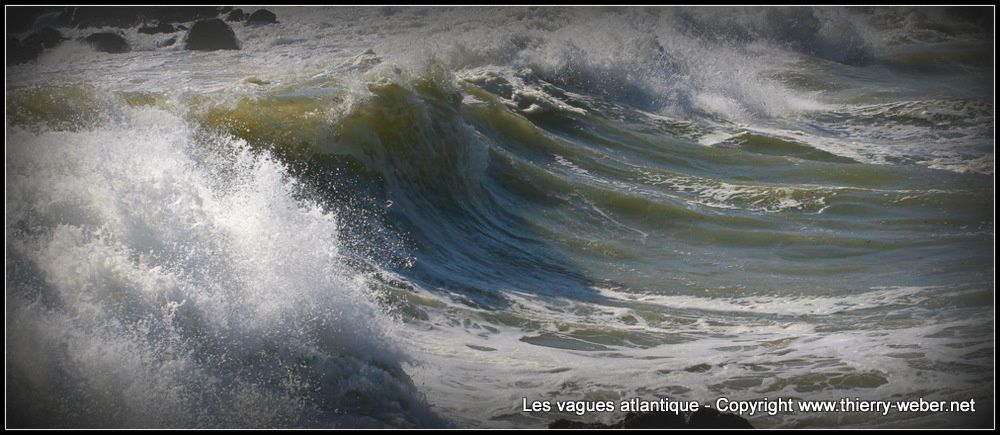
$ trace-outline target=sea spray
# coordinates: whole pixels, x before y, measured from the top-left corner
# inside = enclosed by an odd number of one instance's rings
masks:
[[[703,403],[769,398],[968,401],[988,407],[993,374],[993,125],[991,29],[967,10],[943,8],[275,8],[277,24],[233,27],[242,49],[203,53],[166,45],[134,28],[120,29],[133,51],[103,54],[71,40],[7,71],[8,398],[15,426],[212,427],[247,426],[403,426],[538,427],[565,415],[516,412],[522,398],[570,402],[670,399]],[[964,413],[817,414],[748,417],[756,427],[978,426],[985,419]],[[92,29],[59,28],[69,38],[86,37]],[[586,419],[616,421],[622,416],[588,413]]]
[[[244,142],[223,136],[208,137],[216,155],[197,150],[209,144],[195,142],[192,129],[180,118],[158,109],[126,109],[125,121],[76,132],[12,130],[7,169],[10,176],[7,236],[10,348],[12,410],[22,426],[158,427],[247,426],[424,426],[435,422],[399,365],[402,356],[385,332],[391,321],[374,306],[362,277],[342,264],[336,214],[295,198],[296,180],[287,174],[282,164],[263,154],[251,154]]]

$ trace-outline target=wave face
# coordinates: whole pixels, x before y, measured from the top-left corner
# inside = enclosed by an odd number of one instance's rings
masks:
[[[8,414],[18,426],[97,427],[536,427],[567,415],[520,413],[521,398],[565,400],[764,398],[975,400],[991,410],[993,371],[993,167],[992,30],[960,8],[275,8],[278,24],[234,27],[242,50],[193,53],[132,28],[123,30],[132,52],[103,54],[71,40],[7,71],[7,218]],[[990,419],[974,414],[856,414],[753,415],[755,427],[976,426]],[[91,29],[65,29],[65,36],[85,36]]]
[[[142,109],[122,113],[123,119],[80,132],[31,132],[16,128],[10,132],[8,218],[9,378],[14,410],[25,420],[60,426],[147,426],[422,425],[434,421],[398,364],[403,358],[387,338],[386,317],[369,301],[356,273],[345,265],[335,213],[298,198],[296,182],[275,159],[251,154],[241,140],[209,136],[197,141],[184,121],[158,109]]]

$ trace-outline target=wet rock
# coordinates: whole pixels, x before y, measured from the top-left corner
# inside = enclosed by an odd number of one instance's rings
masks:
[[[239,43],[233,30],[224,22],[221,19],[215,18],[214,19],[202,20],[194,23],[188,32],[185,41],[185,49],[190,50],[208,51],[221,50],[230,50],[239,49]]]
[[[6,48],[8,65],[14,65],[28,62],[37,58],[45,49],[55,47],[68,38],[64,38],[60,32],[54,29],[48,27],[31,34],[22,40],[8,35]]]
[[[232,22],[237,22],[245,20],[245,15],[241,9],[235,9],[230,11],[228,15],[226,16],[225,21]]]
[[[247,24],[271,24],[277,22],[275,14],[265,9],[261,9],[252,13],[247,19]]]
[[[715,428],[752,429],[753,427],[747,420],[734,414],[720,412],[710,408],[701,408],[696,412],[689,414],[687,418],[678,413],[664,412],[647,412],[643,413],[629,412],[621,421],[609,425],[600,423],[588,423],[562,419],[557,420],[549,424],[549,429],[609,429],[613,428],[632,429],[674,429],[697,428]]]
[[[171,33],[176,32],[177,28],[170,24],[165,22],[161,22],[156,25],[150,25],[148,24],[139,28],[138,33],[148,34]]]
[[[50,27],[48,27],[26,37],[21,43],[22,45],[31,47],[38,46],[45,48],[53,48],[68,38],[64,38],[60,32]]]
[[[119,34],[107,32],[98,33],[92,34],[83,39],[84,42],[92,46],[96,51],[108,53],[124,53],[129,51],[129,46],[126,40]]]

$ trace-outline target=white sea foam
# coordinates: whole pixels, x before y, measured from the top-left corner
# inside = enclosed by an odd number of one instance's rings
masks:
[[[221,137],[197,140],[184,121],[166,112],[145,108],[128,112],[123,122],[79,132],[32,132],[18,128],[8,133],[8,256],[9,370],[16,381],[8,392],[18,397],[22,419],[41,418],[47,408],[65,410],[47,421],[56,425],[138,426],[421,425],[432,423],[398,364],[404,358],[387,334],[392,324],[370,300],[365,285],[341,260],[336,214],[296,198],[296,182],[276,160],[253,154],[242,143]]]
[[[8,394],[24,417],[60,425],[167,426],[402,426],[439,424],[419,397],[425,393],[435,412],[471,426],[538,425],[566,415],[529,418],[517,412],[521,397],[557,399],[663,395],[701,400],[722,395],[738,398],[807,394],[816,399],[858,393],[884,398],[923,392],[952,397],[982,388],[992,362],[988,315],[935,309],[971,293],[940,287],[867,288],[854,294],[728,297],[637,293],[599,288],[592,302],[504,291],[514,322],[495,321],[496,312],[457,303],[442,290],[417,288],[416,293],[438,303],[426,310],[429,319],[402,325],[381,312],[369,294],[367,278],[343,263],[337,213],[302,199],[284,165],[230,137],[197,134],[176,112],[148,109],[120,109],[103,125],[60,131],[8,127]],[[870,164],[917,163],[954,172],[993,173],[992,102],[953,98],[914,100],[905,93],[925,90],[904,80],[886,97],[856,94],[854,77],[865,72],[864,60],[887,60],[901,43],[966,39],[974,30],[941,26],[942,19],[922,12],[860,14],[836,9],[759,10],[683,9],[631,10],[553,9],[276,8],[280,23],[266,26],[233,25],[243,50],[206,53],[183,51],[182,42],[159,47],[162,38],[125,30],[132,53],[101,54],[74,40],[42,54],[38,61],[8,68],[8,88],[57,83],[84,83],[99,90],[167,93],[172,101],[217,90],[211,97],[237,99],[284,86],[334,79],[348,91],[342,113],[361,107],[372,83],[403,83],[439,65],[448,70],[442,77],[511,92],[502,102],[519,115],[602,115],[577,103],[611,102],[639,110],[655,120],[685,123],[699,131],[683,137],[709,146],[749,131],[782,138]],[[823,211],[832,186],[723,182],[697,176],[672,177],[640,172],[642,183],[674,190],[657,199],[686,200],[689,205],[768,212]],[[558,154],[552,166],[595,186],[620,187],[568,154]],[[610,228],[651,240],[658,238],[592,203],[580,202]],[[488,149],[470,148],[469,173],[486,174]],[[791,84],[777,73],[804,75],[813,82]],[[64,29],[67,37],[80,38],[98,29]],[[386,154],[421,171],[420,160]],[[889,190],[883,193],[923,195],[942,192]],[[258,77],[263,85],[247,85],[246,77]]]
[[[718,298],[636,295],[599,288],[601,295],[623,302],[615,304],[557,300],[510,292],[518,316],[541,325],[528,329],[490,323],[484,313],[428,295],[451,309],[434,311],[429,321],[415,323],[416,328],[402,331],[403,340],[423,354],[422,363],[411,368],[415,380],[424,385],[428,398],[439,405],[443,413],[471,426],[502,427],[520,421],[544,423],[567,415],[555,413],[532,416],[518,412],[522,396],[531,400],[615,400],[633,397],[699,400],[709,404],[715,396],[747,401],[764,397],[807,397],[811,400],[836,400],[847,394],[884,399],[913,393],[910,380],[919,378],[924,392],[944,392],[974,387],[979,378],[955,372],[924,370],[929,365],[976,364],[984,371],[991,366],[988,355],[975,359],[959,357],[953,349],[964,345],[963,353],[981,353],[992,348],[988,337],[959,339],[946,332],[974,326],[984,318],[940,320],[914,318],[887,329],[856,324],[851,327],[825,331],[824,317],[845,315],[845,321],[867,323],[865,310],[893,305],[915,308],[940,289],[902,287],[876,289],[851,297]],[[801,414],[772,419],[760,415],[750,418],[756,424],[794,427],[800,419],[823,425],[835,424],[843,416]],[[541,334],[603,344],[604,350],[560,348],[525,342],[523,338]],[[633,333],[654,335],[662,344],[610,344],[607,340]],[[495,417],[489,421],[468,418],[485,409]],[[869,416],[854,424],[879,424],[879,417]],[[621,414],[590,416],[609,423]],[[895,424],[905,424],[916,415],[900,415]],[[665,319],[653,323],[650,312],[660,313]],[[936,397],[960,398],[954,394],[934,393]],[[614,360],[613,374],[608,372],[607,359]],[[636,324],[622,323],[624,318],[638,319]]]

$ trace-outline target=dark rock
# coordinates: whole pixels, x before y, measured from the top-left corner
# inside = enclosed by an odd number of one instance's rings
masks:
[[[127,42],[122,36],[115,33],[105,32],[90,35],[82,40],[92,46],[96,51],[110,53],[124,53],[129,51],[129,46]]]
[[[699,408],[697,411],[691,414],[688,420],[688,428],[707,428],[730,429],[752,429],[753,427],[746,419],[731,413],[722,413],[715,409],[709,408]]]
[[[168,23],[164,22],[159,22],[156,26],[148,25],[143,26],[138,29],[138,33],[149,34],[172,33],[178,30],[172,25]]]
[[[232,29],[224,22],[217,18],[199,21],[193,24],[186,37],[185,44],[185,49],[190,50],[212,51],[217,50],[239,49],[239,43]]]
[[[555,421],[549,424],[549,429],[609,429],[613,428],[634,429],[673,429],[696,428],[715,428],[752,429],[753,427],[748,421],[734,414],[720,412],[710,408],[701,408],[696,412],[689,414],[688,418],[676,413],[666,412],[648,412],[642,413],[630,412],[621,421],[609,425],[598,423],[587,423],[561,419]]]
[[[178,25],[176,26],[177,30],[188,30],[188,27],[183,25]]]
[[[6,51],[7,65],[15,65],[28,62],[35,59],[42,51],[42,46],[25,47],[18,39],[8,35],[7,40]]]
[[[66,39],[57,30],[50,28],[45,28],[28,36],[22,40],[8,35],[6,48],[8,65],[14,65],[24,63],[36,59],[42,52],[45,48],[52,48],[56,46]]]
[[[65,39],[60,32],[50,27],[48,27],[26,37],[21,43],[25,46],[39,46],[43,48],[52,48],[58,45]]]
[[[225,20],[229,22],[236,22],[243,21],[245,17],[244,12],[240,9],[235,9],[230,11]]]
[[[265,9],[259,9],[251,14],[247,19],[247,24],[269,24],[277,22],[277,18],[275,14]]]

